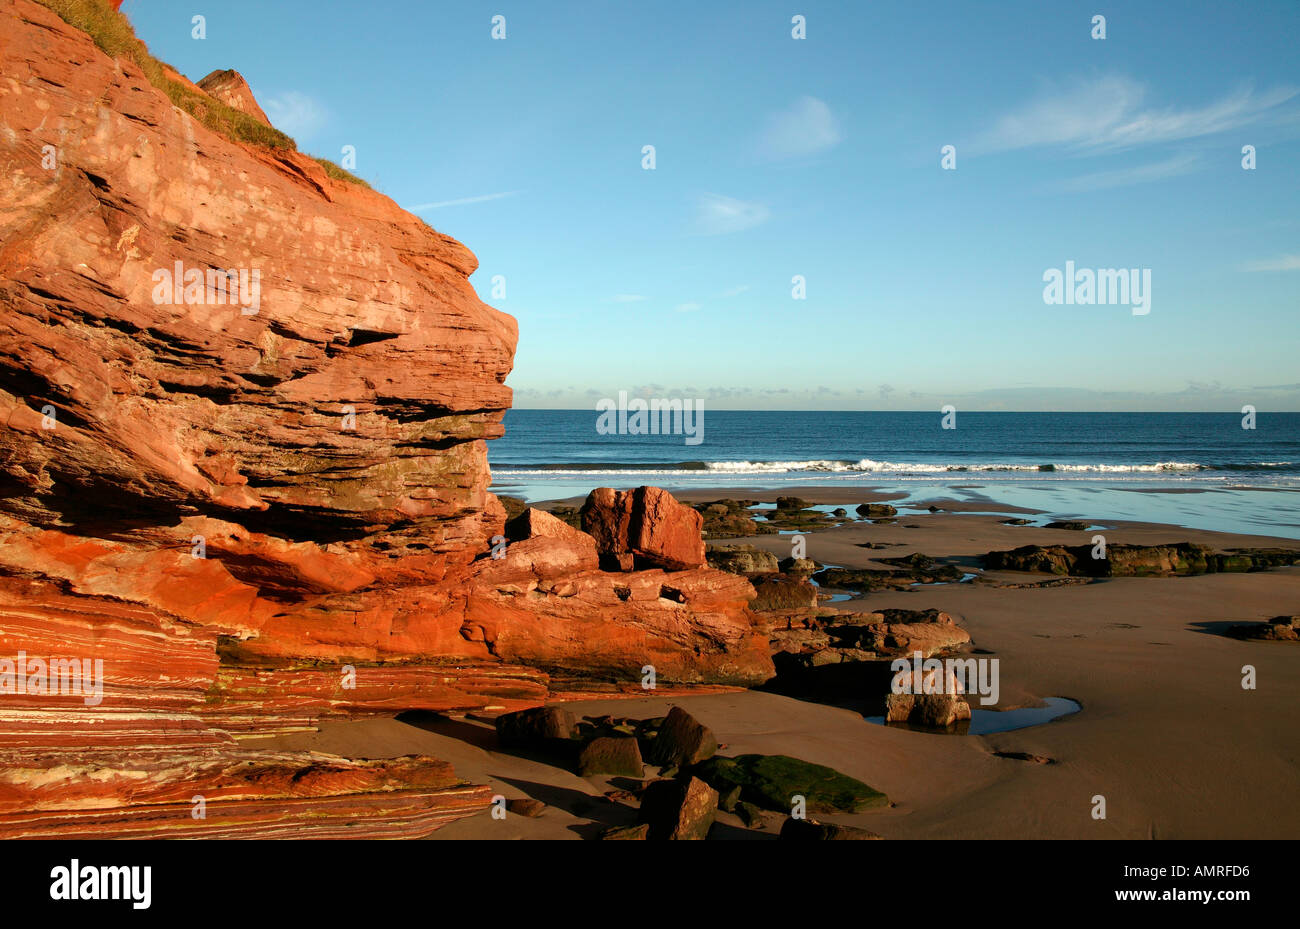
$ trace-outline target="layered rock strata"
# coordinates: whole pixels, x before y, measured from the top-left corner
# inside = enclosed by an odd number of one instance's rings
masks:
[[[491,493],[485,442],[500,435],[517,332],[515,320],[481,303],[468,279],[478,264],[469,250],[370,189],[335,178],[319,162],[295,151],[232,141],[174,105],[133,60],[108,57],[91,38],[33,0],[0,1],[0,336],[0,659],[80,662],[84,689],[65,678],[43,693],[0,673],[1,835],[56,834],[416,835],[486,805],[488,797],[430,760],[386,764],[247,753],[238,740],[310,726],[322,715],[424,710],[498,712],[542,703],[554,671],[582,679],[638,680],[647,664],[663,682],[751,684],[771,675],[771,661],[747,580],[704,567],[698,524],[667,525],[673,498],[643,490],[627,517],[660,527],[630,539],[659,560],[649,571],[604,572],[595,539],[531,511],[507,535],[505,509]],[[264,120],[245,81],[222,71],[191,87]],[[191,817],[191,796],[208,795],[207,820]],[[277,785],[323,783],[315,794]]]

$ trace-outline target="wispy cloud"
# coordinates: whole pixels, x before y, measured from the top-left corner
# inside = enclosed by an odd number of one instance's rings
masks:
[[[759,141],[759,151],[765,157],[779,159],[807,156],[828,149],[841,141],[842,135],[836,118],[826,103],[812,96],[804,96],[787,109],[772,115]]]
[[[681,313],[698,311],[701,307],[700,303],[688,302],[680,304],[675,307],[675,311]]]
[[[1147,86],[1126,77],[1111,75],[1075,83],[1063,89],[1055,89],[1000,117],[975,145],[977,150],[996,151],[1045,146],[1063,146],[1081,152],[1115,151],[1143,145],[1172,142],[1210,135],[1257,122],[1270,110],[1296,97],[1300,89],[1282,86],[1258,94],[1247,85],[1220,99],[1194,108],[1152,107],[1146,103]]]
[[[309,138],[325,126],[328,121],[328,113],[324,106],[311,97],[298,91],[287,91],[262,101],[266,113],[275,127],[299,140]]]
[[[643,302],[648,300],[648,296],[632,294],[617,294],[612,297],[612,302],[623,304]]]
[[[704,194],[697,203],[696,228],[699,233],[706,235],[716,235],[738,232],[760,225],[770,217],[770,210],[762,204],[747,202],[715,194]]]
[[[721,293],[719,297],[726,298],[733,298],[750,290],[750,285],[741,285],[729,289]]]
[[[1188,174],[1198,170],[1202,163],[1202,159],[1193,153],[1173,157],[1163,161],[1127,168],[1092,173],[1068,180],[1063,185],[1066,190],[1083,191],[1097,190],[1125,186],[1159,180]]]
[[[465,205],[501,199],[515,195],[518,191],[507,191],[490,194],[416,205],[404,208],[411,212],[418,212],[443,208],[445,207]]]
[[[1300,270],[1300,254],[1282,256],[1278,258],[1247,263],[1240,269],[1248,272],[1264,272],[1295,271]]]

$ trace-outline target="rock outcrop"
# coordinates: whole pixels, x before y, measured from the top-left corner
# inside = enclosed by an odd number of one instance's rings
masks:
[[[1257,623],[1233,624],[1226,629],[1225,634],[1234,638],[1263,641],[1282,641],[1293,642],[1300,641],[1300,615],[1282,615]]]
[[[773,573],[779,570],[778,558],[770,552],[748,545],[710,547],[706,553],[708,563],[715,568],[737,574],[748,575],[763,573]]]
[[[1276,549],[1234,549],[1224,552],[1190,542],[1178,542],[1161,545],[1109,544],[1102,549],[1092,545],[1066,546],[1059,545],[1047,546],[1030,545],[1007,551],[990,552],[984,556],[985,567],[990,570],[1009,570],[1091,577],[1157,577],[1257,571],[1300,563],[1300,550]]]
[[[629,527],[626,549],[657,568],[619,573],[601,571],[596,540],[536,510],[511,522],[490,488],[485,442],[500,435],[517,332],[515,320],[481,303],[468,279],[478,263],[467,249],[366,187],[338,179],[302,153],[232,140],[172,104],[133,60],[109,58],[88,36],[33,0],[0,0],[0,290],[0,653],[91,662],[102,695],[38,693],[5,696],[0,836],[34,834],[46,820],[61,834],[341,834],[344,820],[369,824],[349,835],[414,835],[488,805],[487,789],[459,784],[434,761],[378,766],[313,756],[261,756],[238,752],[233,738],[308,728],[322,715],[434,710],[497,712],[542,704],[551,672],[634,681],[652,664],[659,681],[746,684],[771,676],[767,639],[746,579],[705,567],[698,515],[663,492],[640,491],[640,524]],[[220,71],[197,86],[256,119],[265,119],[243,80]],[[247,790],[224,774],[247,761],[267,774]],[[310,795],[261,787],[306,781],[326,785]],[[208,790],[208,820],[191,818],[190,797]],[[62,787],[44,807],[41,791],[57,774]]]
[[[266,125],[271,125],[270,120],[257,102],[247,82],[239,72],[232,70],[219,70],[211,73],[197,83],[197,87],[210,95],[232,107],[253,117]]]

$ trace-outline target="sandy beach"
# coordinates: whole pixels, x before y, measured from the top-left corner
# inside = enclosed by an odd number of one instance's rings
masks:
[[[889,808],[822,819],[864,827],[887,838],[1300,838],[1300,811],[1287,798],[1300,778],[1300,740],[1294,729],[1294,708],[1300,698],[1300,649],[1290,643],[1239,641],[1220,634],[1229,625],[1295,612],[1300,599],[1300,567],[1262,572],[1164,578],[1112,578],[1041,588],[991,586],[985,581],[882,591],[834,604],[845,611],[936,608],[952,614],[968,630],[977,653],[1001,661],[1001,698],[996,710],[1039,705],[1044,697],[1067,697],[1082,710],[1044,724],[990,735],[937,734],[872,724],[855,710],[760,691],[582,701],[566,704],[578,715],[660,716],[678,704],[715,731],[724,754],[786,754],[835,768],[889,795]],[[440,829],[433,838],[591,838],[608,826],[635,822],[635,803],[603,795],[628,786],[627,779],[583,778],[542,758],[501,751],[489,721],[420,714],[399,718],[322,723],[320,732],[280,737],[258,746],[323,750],[362,758],[424,753],[451,761],[460,777],[510,797],[532,797],[549,805],[539,818],[473,816]],[[1086,544],[1094,533],[1003,524],[1004,517],[965,506],[966,512],[900,513],[895,524],[854,523],[805,535],[808,558],[851,568],[880,567],[872,558],[922,553],[997,583],[1041,583],[1045,576],[1014,572],[978,572],[980,554],[1027,545]],[[1150,545],[1185,540],[1221,548],[1294,548],[1293,540],[1216,533],[1152,524],[1107,524],[1107,542]],[[774,813],[762,829],[748,829],[733,815],[720,811],[712,838],[774,838],[782,819]],[[802,489],[799,495],[809,503],[846,505],[883,499],[868,488]],[[683,500],[699,502],[726,496],[773,501],[782,491],[682,492]],[[783,534],[715,542],[753,545],[785,558],[792,542]],[[1242,689],[1244,665],[1256,668],[1258,689]],[[1107,818],[1093,819],[1094,796],[1105,796]],[[1051,764],[1001,757],[993,753],[1027,753]],[[864,541],[889,546],[866,550]]]

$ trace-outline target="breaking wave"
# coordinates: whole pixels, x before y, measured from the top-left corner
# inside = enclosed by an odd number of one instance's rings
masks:
[[[1144,464],[1092,463],[1082,464],[1051,463],[1037,464],[995,463],[943,463],[882,461],[864,458],[856,461],[827,459],[777,461],[661,462],[603,462],[501,465],[493,470],[499,475],[543,475],[553,477],[563,473],[582,474],[612,474],[630,472],[652,472],[662,474],[767,474],[790,473],[851,473],[909,475],[1010,472],[1031,473],[1123,474],[1172,474],[1206,472],[1247,472],[1296,470],[1299,463],[1290,461],[1238,462],[1210,464],[1194,462],[1166,461]]]

